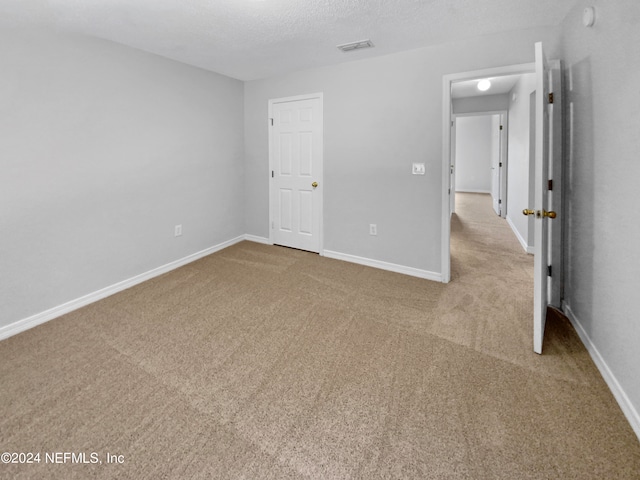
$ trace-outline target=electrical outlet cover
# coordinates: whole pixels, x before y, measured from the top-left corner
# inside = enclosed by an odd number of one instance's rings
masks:
[[[412,173],[415,175],[425,175],[425,164],[423,163],[413,163],[413,168]]]

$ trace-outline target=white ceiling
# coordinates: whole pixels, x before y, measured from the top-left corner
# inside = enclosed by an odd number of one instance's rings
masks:
[[[262,78],[297,70],[375,56],[445,42],[455,39],[541,26],[552,26],[560,23],[577,0],[241,0],[0,0],[0,26],[41,26],[103,38],[243,80]],[[336,45],[371,38],[375,48],[344,53],[336,49]]]
[[[485,77],[473,80],[457,82],[452,84],[451,94],[451,98],[473,97],[473,96],[492,95],[504,94],[510,92],[517,82],[521,75],[509,75],[497,77]],[[489,90],[485,91],[481,91],[477,89],[478,81],[485,78],[491,81],[491,86]]]

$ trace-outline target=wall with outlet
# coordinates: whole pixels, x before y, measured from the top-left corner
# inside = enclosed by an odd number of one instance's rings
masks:
[[[241,82],[106,41],[88,37],[63,37],[51,32],[14,30],[4,27],[0,33],[0,93],[2,141],[0,147],[0,327],[34,315],[243,234],[243,90]],[[181,225],[181,236],[176,236],[176,226]]]
[[[371,59],[353,61],[357,52],[345,54],[345,63],[245,83],[246,231],[250,234],[269,237],[268,159],[268,99],[318,92],[324,93],[324,249],[332,251],[437,273],[441,271],[442,178],[442,75],[512,64],[529,63],[534,60],[534,42],[542,40],[552,56],[557,49],[559,32],[554,27],[507,33],[412,50]],[[412,175],[412,163],[425,163],[425,175]],[[377,225],[378,236],[370,236],[369,225],[373,219]]]

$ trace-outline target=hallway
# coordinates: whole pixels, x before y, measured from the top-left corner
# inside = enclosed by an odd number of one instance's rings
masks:
[[[451,282],[445,290],[446,302],[455,307],[450,313],[443,308],[444,313],[457,319],[450,330],[448,339],[493,356],[531,368],[536,368],[529,360],[532,348],[533,296],[533,256],[525,253],[505,220],[496,215],[492,208],[490,195],[475,193],[456,193],[456,211],[451,220]]]

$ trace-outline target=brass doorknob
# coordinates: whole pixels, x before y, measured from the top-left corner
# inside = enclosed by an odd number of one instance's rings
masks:
[[[523,215],[527,216],[529,215],[533,215],[535,214],[535,210],[527,209],[525,209],[522,211]]]
[[[312,184],[312,187],[315,188],[318,186],[318,183],[314,181]]]
[[[557,215],[555,211],[549,211],[543,210],[543,214],[545,218],[546,217],[553,219],[556,218]]]

